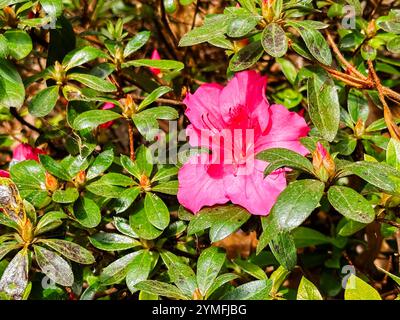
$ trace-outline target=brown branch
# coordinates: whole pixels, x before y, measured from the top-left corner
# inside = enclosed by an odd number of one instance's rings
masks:
[[[135,159],[134,140],[134,126],[132,120],[128,119],[128,128],[129,138],[130,154],[130,158],[133,162]]]
[[[383,218],[377,218],[376,221],[379,221],[377,222],[388,224],[395,227],[400,229],[400,223]]]
[[[326,34],[327,40],[332,49],[341,63],[346,67],[349,72],[353,74],[359,78],[364,80],[368,80],[369,79],[360,72],[351,64],[346,60],[342,54],[334,41],[332,36],[328,30],[326,30]]]
[[[16,108],[10,108],[10,112],[14,117],[17,120],[23,125],[36,132],[40,134],[43,133],[42,130],[41,130],[28,122],[21,116],[19,114]]]
[[[381,83],[379,78],[374,68],[373,64],[371,60],[368,60],[367,62],[370,74],[372,77],[373,82],[374,80],[376,90],[378,91],[378,95],[381,102],[383,106],[384,112],[384,119],[387,125],[391,137],[397,140],[400,140],[400,130],[394,121],[390,110],[386,102],[382,84]]]

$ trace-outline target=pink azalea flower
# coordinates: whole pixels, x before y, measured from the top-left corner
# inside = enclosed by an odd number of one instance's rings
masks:
[[[161,60],[161,58],[157,49],[154,49],[151,56],[151,60]],[[152,73],[156,76],[158,76],[161,72],[161,70],[157,68],[153,68],[151,67],[149,68]]]
[[[211,150],[211,154],[204,153],[191,157],[188,161],[180,170],[178,176],[179,182],[178,199],[181,204],[196,214],[202,207],[225,203],[229,201],[245,208],[254,215],[267,215],[272,207],[281,191],[286,187],[285,173],[283,169],[275,171],[265,178],[263,172],[267,165],[264,161],[255,159],[255,155],[266,149],[276,147],[290,149],[304,155],[309,151],[299,143],[299,138],[307,135],[309,130],[304,118],[280,105],[269,105],[265,95],[267,79],[254,71],[244,71],[235,75],[225,87],[214,83],[202,85],[194,94],[188,94],[183,102],[188,106],[185,113],[191,122],[187,129],[190,145],[197,147],[202,146]]]
[[[34,148],[28,144],[22,143],[21,142],[13,151],[13,155],[12,162],[17,162],[27,160],[32,160],[39,161],[39,159],[38,155],[40,154],[44,154],[46,153],[42,150],[38,148]]]
[[[0,170],[0,177],[9,178],[10,176],[9,172],[4,170]]]
[[[102,105],[101,110],[105,110],[112,109],[116,106],[112,103],[108,102]],[[104,123],[98,126],[101,128],[106,129],[112,126],[115,122],[116,121],[109,121],[105,123]]]

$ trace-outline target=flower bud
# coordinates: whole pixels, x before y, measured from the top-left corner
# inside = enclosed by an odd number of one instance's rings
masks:
[[[359,118],[354,128],[354,133],[355,137],[359,139],[364,134],[365,130],[365,125],[364,121],[360,118]]]
[[[322,144],[318,142],[316,150],[313,153],[313,161],[312,161],[314,169],[315,174],[320,178],[320,180],[325,182],[329,180],[329,178],[333,177],[336,171],[336,169],[334,161],[330,154],[327,151],[322,145]]]
[[[275,15],[274,9],[273,8],[275,0],[262,0],[262,6],[261,4],[262,14],[263,18],[269,23],[272,22]]]
[[[75,180],[75,182],[80,185],[83,185],[86,181],[86,172],[83,170],[82,170],[76,175]]]
[[[146,175],[142,175],[140,179],[139,184],[142,190],[145,191],[150,191],[151,189],[151,183],[149,179]]]
[[[123,110],[123,116],[129,119],[130,118],[136,113],[136,105],[131,95],[128,94],[125,99],[124,98],[122,102]]]
[[[45,185],[47,190],[53,192],[57,190],[59,186],[58,181],[54,176],[47,172],[46,171],[45,178]]]

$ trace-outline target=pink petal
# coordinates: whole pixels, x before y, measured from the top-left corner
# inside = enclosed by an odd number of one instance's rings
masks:
[[[202,129],[214,131],[223,129],[226,125],[221,116],[219,104],[219,97],[223,88],[221,85],[214,83],[206,84],[199,87],[194,94],[188,93],[183,101],[187,107],[185,114],[193,125],[198,129]]]
[[[154,49],[151,56],[151,60],[160,60],[161,58],[157,49]],[[157,76],[158,75],[161,73],[161,70],[157,68],[153,68],[151,67],[149,68],[152,73]]]
[[[251,125],[246,127],[256,127],[258,124],[262,132],[266,129],[269,123],[269,105],[265,95],[265,91],[268,79],[252,69],[252,71],[244,71],[235,74],[234,78],[231,79],[221,93],[220,98],[220,106],[223,119],[227,123],[237,122],[235,115],[243,108],[245,112],[241,115],[245,115],[251,123]]]
[[[303,117],[294,112],[291,112],[281,105],[273,104],[270,108],[271,125],[255,142],[255,152],[257,153],[269,148],[284,148],[289,149],[304,155],[308,154],[310,152],[300,143],[299,138],[307,136],[310,129],[305,121]]]
[[[34,148],[32,147],[28,144],[19,144],[13,151],[13,161],[17,161],[32,160],[39,161],[38,155],[40,154],[44,154],[46,153],[42,150],[38,148]]]
[[[203,206],[211,206],[217,204],[224,204],[229,200],[226,196],[224,190],[223,175],[224,177],[223,166],[217,165],[209,164],[209,154],[201,154],[190,158],[188,162],[180,169],[178,174],[179,186],[178,193],[177,195],[179,203],[196,214]]]
[[[9,172],[4,170],[0,170],[0,177],[9,178],[10,176]]]
[[[225,175],[224,180],[225,189],[228,196],[232,203],[242,206],[254,215],[268,215],[278,196],[286,186],[285,174],[283,170],[279,170],[264,178],[264,174],[263,172],[267,164],[267,163],[263,161],[255,160],[255,167],[252,174]]]
[[[100,109],[102,110],[106,110],[115,108],[115,105],[112,103],[108,102],[104,104],[103,105]],[[115,122],[116,121],[109,121],[107,122],[100,125],[99,124],[99,128],[106,129],[112,126]]]

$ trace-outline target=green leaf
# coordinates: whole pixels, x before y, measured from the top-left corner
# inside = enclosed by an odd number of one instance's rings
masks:
[[[59,86],[55,85],[57,86],[52,86],[42,90],[37,94],[33,98],[30,103],[28,107],[30,114],[37,117],[42,117],[48,115],[54,108],[57,102],[59,95]]]
[[[227,28],[232,18],[229,18],[225,15],[219,14],[220,15],[215,15],[211,17],[206,17],[205,21],[203,26],[194,28],[180,39],[179,46],[191,46],[205,42],[222,35],[227,31]]]
[[[158,296],[162,296],[167,297],[172,299],[183,300],[188,300],[188,298],[176,287],[170,284],[159,281],[153,280],[145,280],[135,285],[135,288],[151,294],[154,294]]]
[[[295,244],[293,237],[290,233],[286,231],[282,231],[275,235],[273,237],[269,245],[273,254],[278,262],[287,270],[292,270],[296,266],[297,258],[297,254]]]
[[[84,64],[97,58],[108,58],[108,56],[99,49],[96,48],[91,46],[84,46],[86,47],[79,48],[73,51],[72,51],[65,56],[62,62],[62,64],[64,67],[66,71],[70,69]]]
[[[69,217],[64,213],[60,211],[50,211],[52,212],[48,212],[41,217],[35,229],[35,235],[39,235],[56,228],[62,224],[62,219],[65,219]]]
[[[219,273],[225,262],[225,253],[220,248],[216,247],[210,247],[202,251],[197,262],[197,282],[199,290],[203,297],[207,295],[208,291],[214,283]]]
[[[21,248],[22,244],[17,243],[13,241],[14,242],[2,242],[0,248],[0,261],[8,254],[12,251],[17,249],[20,248]]]
[[[345,171],[346,175],[353,174],[358,176],[373,185],[383,190],[390,192],[395,192],[397,188],[396,184],[394,180],[400,178],[399,172],[392,167],[386,164],[382,163],[363,161],[359,161],[357,162],[351,163],[340,169]]]
[[[139,205],[135,209],[134,213],[129,217],[129,223],[134,232],[140,237],[146,240],[151,240],[159,237],[162,231],[153,226],[149,221],[146,214],[143,204],[139,202]]]
[[[98,184],[108,185],[112,185],[124,187],[132,186],[134,182],[133,181],[131,177],[118,173],[111,172],[104,175],[98,180],[95,182]]]
[[[179,184],[178,180],[172,180],[174,181],[170,181],[163,183],[161,183],[153,187],[152,186],[152,191],[172,195],[176,195],[178,191],[178,188]]]
[[[320,181],[308,179],[298,180],[291,183],[282,191],[272,209],[271,214],[276,221],[280,229],[288,231],[292,230],[302,224],[305,220],[319,204],[319,202],[323,195],[325,184]]]
[[[100,232],[90,237],[89,236],[89,240],[92,244],[92,245],[101,250],[108,251],[116,251],[129,249],[134,247],[141,246],[140,242],[132,238],[127,236],[113,233]]]
[[[114,216],[113,218],[114,222],[113,220],[114,225],[118,231],[127,236],[135,238],[139,238],[138,236],[129,225],[129,221],[127,219],[120,217],[118,217]]]
[[[303,276],[300,282],[297,293],[297,300],[323,300],[321,294],[312,282],[308,280]]]
[[[76,130],[92,129],[96,128],[101,124],[105,123],[109,121],[115,120],[121,117],[121,115],[115,112],[108,110],[91,110],[82,113],[76,117],[73,124],[73,128]]]
[[[65,181],[69,181],[72,179],[71,178],[68,172],[62,165],[62,164],[54,160],[54,159],[47,155],[42,155],[42,153],[39,157],[41,163],[46,170],[50,173],[56,177]]]
[[[99,279],[102,285],[109,285],[121,282],[122,280],[126,278],[129,268],[129,267],[136,256],[140,254],[141,251],[137,251],[126,255],[116,260],[102,270]]]
[[[180,71],[185,68],[184,67],[184,63],[173,60],[166,60],[162,59],[160,60],[144,59],[140,59],[138,60],[133,60],[126,63],[122,64],[122,68],[125,68],[130,66],[139,67],[149,67],[158,69],[163,70],[167,70]]]
[[[103,179],[103,181],[97,181],[90,184],[86,186],[86,190],[87,190],[96,195],[101,196],[107,198],[119,198],[121,194],[125,189],[122,187],[113,185],[105,184]]]
[[[254,29],[257,25],[260,19],[260,17],[249,13],[247,14],[241,14],[235,15],[235,18],[231,20],[231,21],[228,26],[226,34],[230,37],[237,38],[239,38],[245,36],[249,33],[254,30]]]
[[[382,300],[379,294],[375,289],[365,282],[359,278],[352,274],[348,279],[346,286],[345,292],[344,294],[345,300]]]
[[[74,277],[73,272],[70,266],[67,261],[66,261],[57,254],[38,245],[34,245],[34,249],[36,261],[43,273],[47,275],[51,279],[55,282],[63,286],[72,286],[74,282]]]
[[[264,50],[260,41],[255,41],[241,49],[236,53],[232,57],[229,64],[229,69],[234,72],[242,71],[249,68],[255,64],[262,56],[264,52]]]
[[[62,255],[66,258],[80,264],[91,264],[95,262],[95,259],[90,251],[75,243],[69,241],[57,239],[40,239],[39,241]]]
[[[154,176],[153,175],[152,181],[162,181],[170,179],[171,177],[175,177],[178,174],[179,168],[173,165],[171,166],[164,166],[158,169]]]
[[[129,266],[126,278],[126,282],[127,286],[132,293],[136,292],[137,290],[135,287],[136,284],[147,279],[151,271],[154,264],[153,259],[157,254],[151,252],[147,250],[141,250],[139,254],[135,256]]]
[[[87,228],[94,228],[100,224],[101,220],[101,214],[100,210],[95,201],[87,197],[80,197],[74,205],[73,212],[74,210],[74,215],[77,221],[83,226]]]
[[[238,266],[246,273],[254,277],[259,280],[267,280],[267,276],[263,270],[257,265],[245,260],[239,259],[235,259],[233,262]]]
[[[288,41],[285,33],[283,29],[276,23],[271,23],[263,30],[261,43],[265,51],[271,56],[276,58],[285,55],[288,49]]]
[[[340,116],[340,107],[337,92],[333,80],[330,78],[322,78],[314,74],[308,79],[307,88],[309,111],[310,118],[322,137],[329,141],[333,141],[339,128]]]
[[[276,60],[277,62],[280,66],[283,73],[289,82],[293,85],[295,82],[297,75],[298,72],[296,68],[290,60],[282,58],[277,58]]]
[[[101,174],[110,167],[113,162],[114,158],[114,153],[112,149],[108,149],[110,150],[106,150],[98,155],[90,166],[86,174],[86,180],[90,180],[100,175]]]
[[[138,164],[136,163],[138,162],[133,162],[130,158],[124,155],[121,155],[120,160],[121,164],[125,170],[129,171],[128,172],[139,180],[141,179],[142,171]]]
[[[88,87],[101,92],[112,92],[116,90],[117,90],[116,86],[110,82],[96,76],[88,74],[77,73],[73,73],[69,75],[68,74],[68,79],[77,81],[83,84]]]
[[[391,138],[387,146],[386,153],[386,163],[400,171],[400,142],[392,138]]]
[[[29,262],[28,251],[25,249],[23,249],[16,254],[16,255],[10,262],[4,271],[0,280],[0,293],[3,293],[15,300],[21,300],[27,287],[28,283]]]
[[[234,232],[250,218],[250,214],[242,207],[231,205],[224,206],[218,206],[201,210],[190,222],[188,226],[188,236],[204,230],[210,227],[210,239],[212,243],[223,239]]]
[[[152,155],[149,149],[147,148],[143,145],[141,145],[136,151],[136,163],[138,167],[141,174],[142,176],[143,174],[150,178],[153,168],[153,162]]]
[[[223,296],[223,300],[269,300],[270,298],[269,294],[272,288],[272,280],[257,280],[250,282],[246,283],[237,287]]]
[[[297,248],[302,248],[306,247],[319,245],[328,243],[335,244],[335,240],[325,235],[318,231],[305,227],[298,227],[292,231],[292,235],[294,239],[296,247]]]
[[[375,213],[373,208],[371,204],[362,196],[357,192],[349,187],[339,186],[331,186],[328,191],[328,199],[329,201],[335,209],[346,217],[352,220],[363,223],[371,223],[375,217]]]
[[[380,267],[376,265],[377,269],[378,269],[383,272],[388,276],[394,281],[398,284],[396,285],[400,285],[400,277],[393,274]]]
[[[151,32],[147,31],[143,31],[138,33],[130,40],[129,40],[124,50],[124,58],[128,57],[130,55],[138,50],[146,44],[150,37]]]
[[[168,225],[170,221],[170,216],[169,211],[166,205],[158,196],[153,193],[146,193],[144,203],[144,207],[148,221],[154,226],[159,229],[164,230]]]
[[[151,117],[155,119],[168,120],[173,120],[178,118],[179,116],[178,112],[174,109],[175,108],[165,106],[161,106],[159,107],[155,107],[143,111],[139,114],[140,116]]]
[[[7,40],[8,52],[11,56],[17,60],[20,60],[24,58],[29,55],[32,50],[32,41],[29,35],[26,31],[16,29],[14,30],[9,30],[4,33],[4,36]]]
[[[77,189],[73,188],[68,188],[65,190],[57,190],[53,193],[52,198],[52,199],[54,202],[64,204],[73,203],[78,199],[79,195]]]
[[[29,160],[27,161],[22,161],[13,165],[10,169],[11,178],[14,181],[18,188],[22,197],[31,203],[36,207],[42,207],[42,205],[47,204],[49,199],[48,193],[45,187],[45,171],[43,167],[34,160]]]
[[[269,163],[268,167],[265,169],[264,174],[268,175],[275,170],[284,167],[288,167],[297,169],[305,171],[309,173],[313,173],[313,167],[310,161],[305,157],[291,150],[282,148],[272,148],[261,152],[257,155],[257,159],[265,161]]]
[[[15,67],[11,63],[4,59],[0,58],[0,107],[4,107],[9,108],[13,107],[18,109],[23,105],[25,98],[25,90],[24,85],[20,76],[18,72]]]
[[[238,277],[240,277],[235,274],[230,273],[226,273],[219,276],[218,276],[210,287],[207,292],[206,298],[208,299],[214,292],[225,284],[238,278]]]
[[[160,86],[162,87],[159,87],[153,91],[147,96],[145,98],[139,105],[138,108],[138,110],[142,110],[143,109],[165,94],[172,91],[172,89],[168,87],[164,86]]]
[[[177,287],[188,297],[192,297],[197,287],[196,277],[193,271],[189,266],[182,262],[180,258],[170,252],[163,250],[165,251],[161,251],[161,256],[163,261],[168,269],[168,274],[172,282],[174,282]]]
[[[311,54],[321,63],[325,65],[331,65],[332,61],[332,55],[328,44],[325,39],[320,32],[315,29],[315,26],[311,26],[306,23],[308,22],[296,21],[286,21],[287,25],[294,27],[300,34],[306,45]]]
[[[132,187],[134,188],[130,188],[123,191],[118,198],[116,198],[113,204],[113,207],[116,212],[116,213],[120,213],[126,211],[132,204],[138,196],[139,195],[141,191],[139,187]]]

